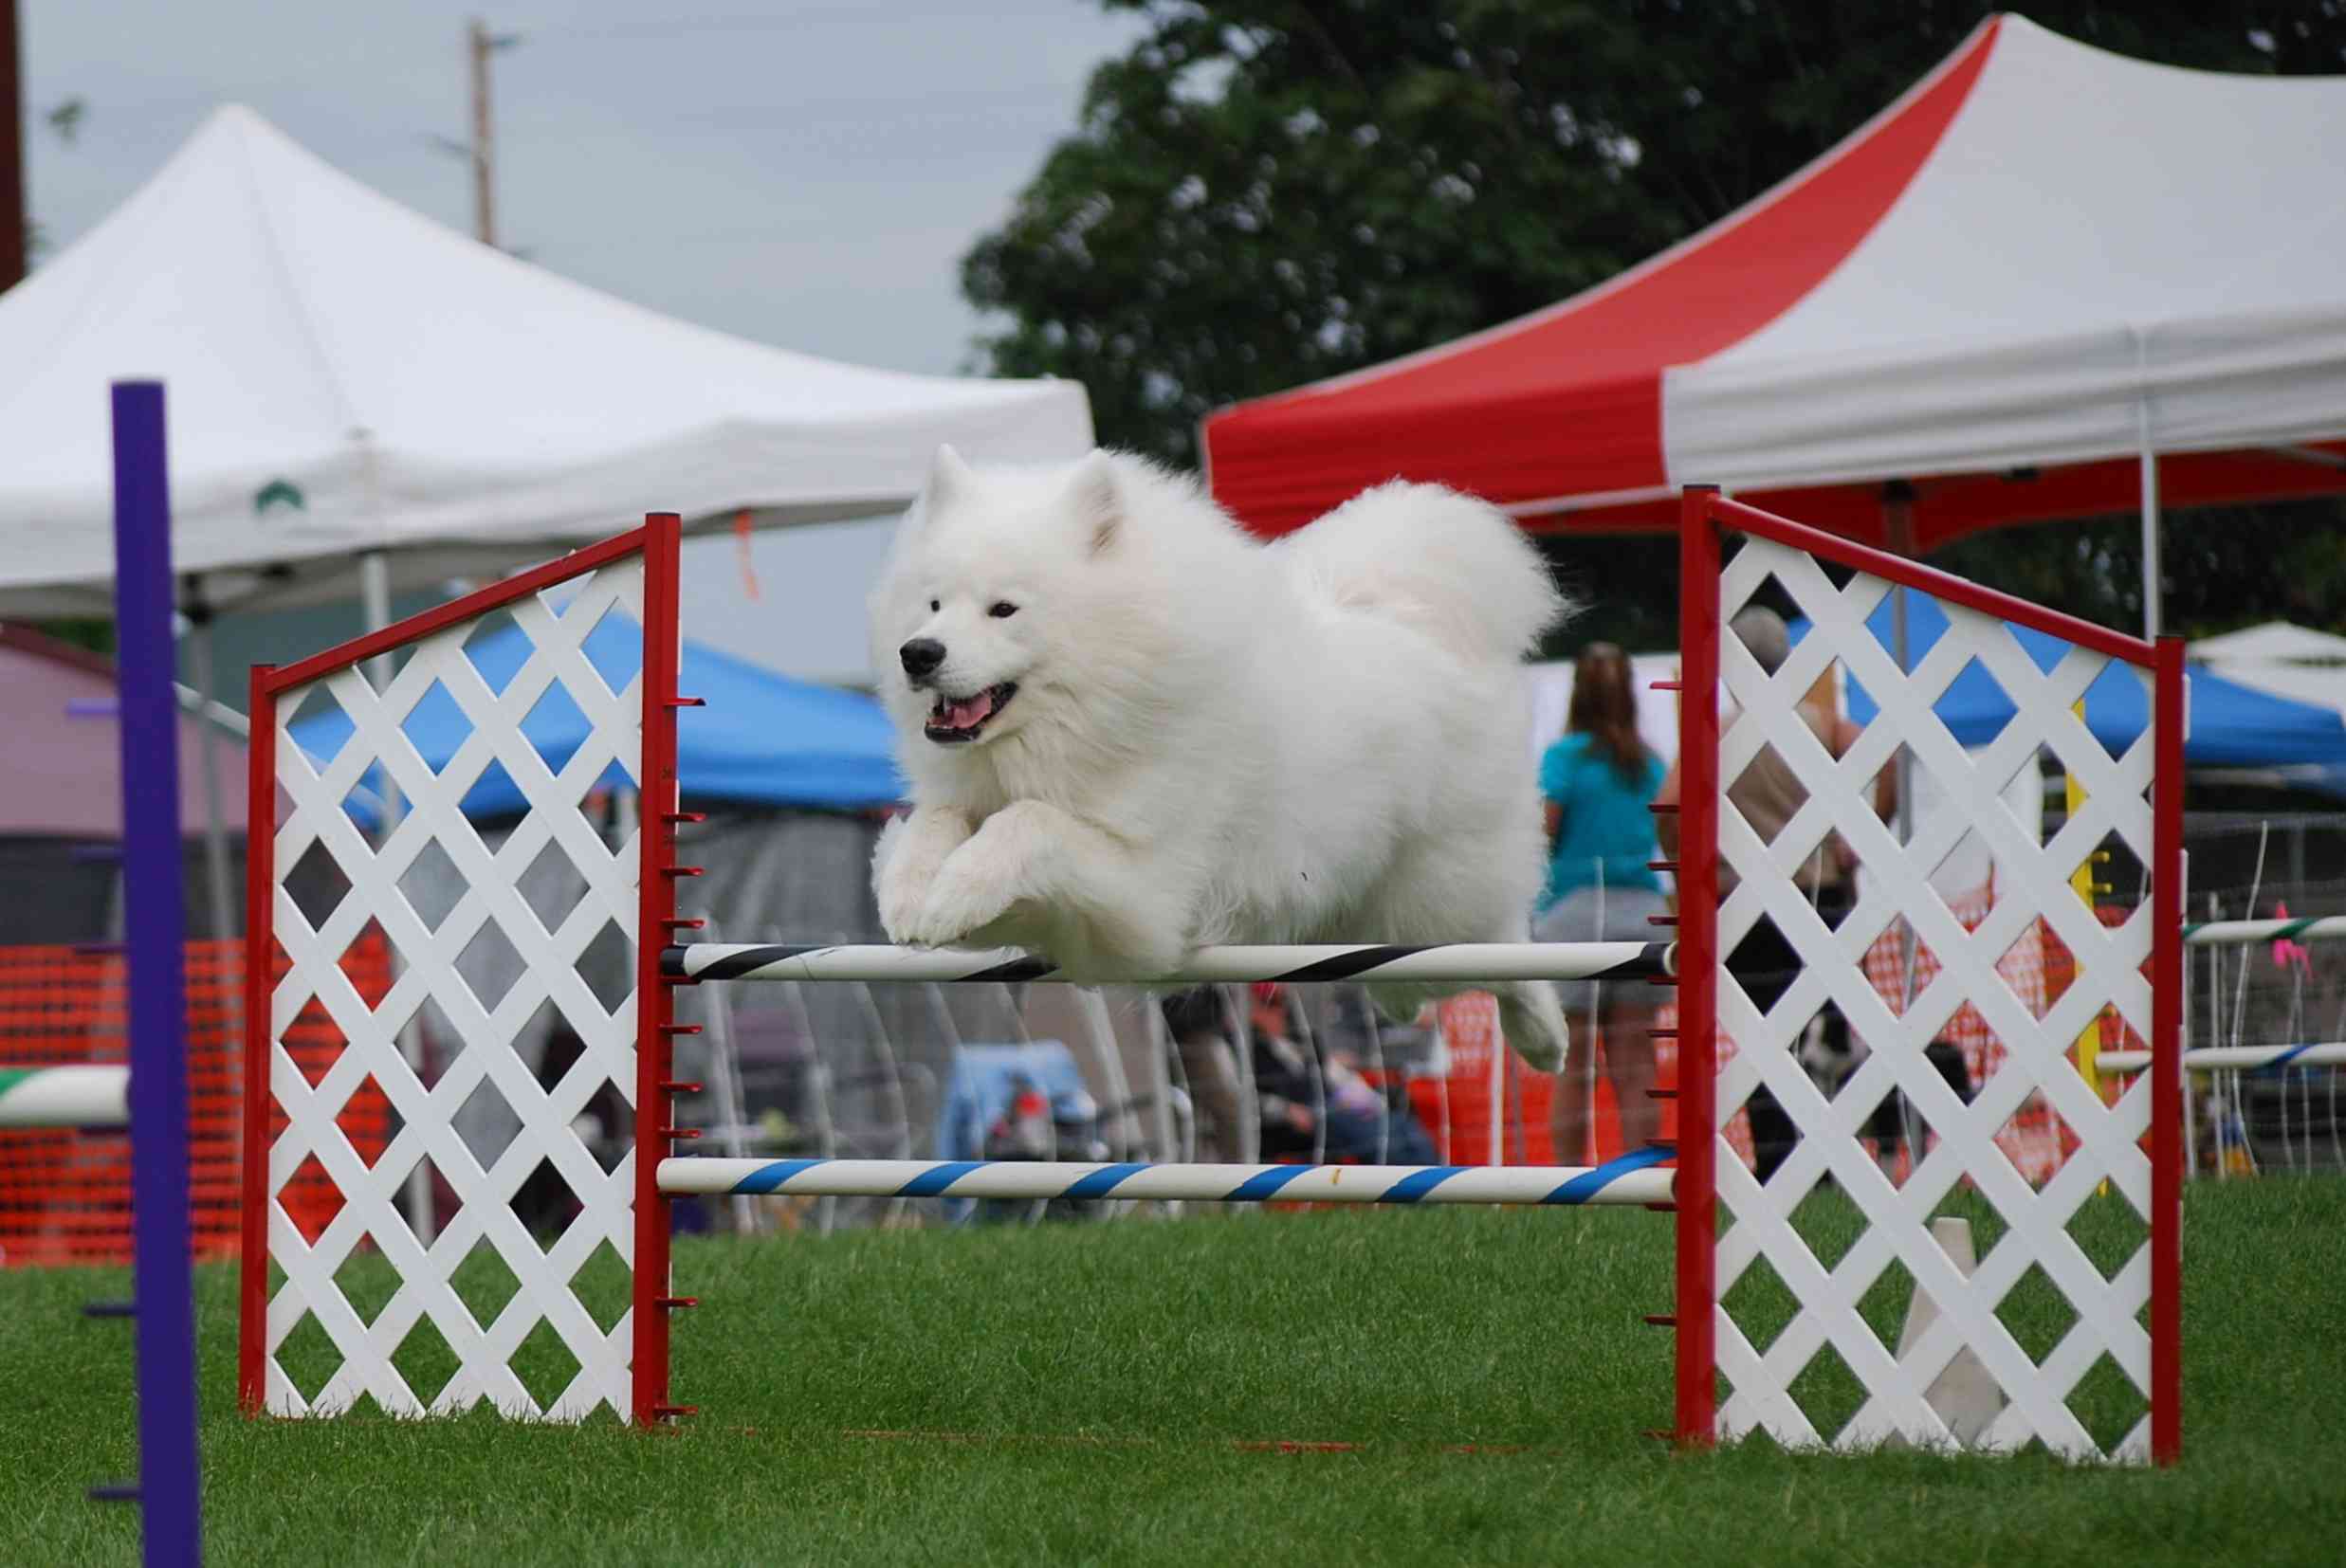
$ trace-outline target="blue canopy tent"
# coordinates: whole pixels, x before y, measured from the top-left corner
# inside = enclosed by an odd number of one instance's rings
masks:
[[[892,728],[878,703],[868,696],[791,679],[687,641],[680,668],[680,691],[705,699],[706,705],[682,710],[678,722],[679,774],[686,801],[836,810],[886,807],[902,799],[903,786],[892,758]],[[473,730],[455,700],[435,682],[401,726],[424,760],[436,771],[446,765]],[[522,720],[523,736],[557,773],[587,738],[588,719],[557,681]],[[615,691],[640,665],[640,633],[629,618],[614,612],[589,633],[581,650]],[[510,622],[467,643],[465,653],[492,690],[503,691],[533,649],[524,632]],[[516,783],[493,761],[461,803],[467,816],[485,819],[519,813],[525,806]],[[290,735],[312,757],[329,757],[339,750],[354,727],[339,706],[295,722]],[[353,816],[364,813],[363,802],[353,798]],[[614,768],[605,783],[624,782]]]
[[[2235,684],[2194,665],[2190,671],[2187,766],[2272,769],[2312,788],[2346,794],[2346,725],[2336,711],[2300,703]],[[1973,748],[1992,742],[2017,710],[1989,671],[1974,659],[1951,683],[1933,710],[1959,743]],[[2148,721],[2149,694],[2142,677],[2115,662],[2099,675],[2084,694],[2088,731],[2115,756],[2142,733]],[[1947,630],[1948,617],[1934,597],[1906,590],[1908,668],[1915,668]],[[2012,626],[2011,633],[2039,668],[2050,670],[2073,646],[2041,632]],[[1896,648],[1894,592],[1868,616],[1868,629],[1886,650]],[[1860,725],[1872,719],[1878,704],[1853,677],[1845,694],[1849,716]],[[1808,623],[1801,620],[1790,628],[1795,642],[1805,633]]]

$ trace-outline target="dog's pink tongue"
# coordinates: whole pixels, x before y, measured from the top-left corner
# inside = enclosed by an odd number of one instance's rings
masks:
[[[980,722],[992,713],[994,701],[990,691],[983,691],[970,698],[948,703],[945,708],[944,719],[947,726],[953,728],[968,728]]]

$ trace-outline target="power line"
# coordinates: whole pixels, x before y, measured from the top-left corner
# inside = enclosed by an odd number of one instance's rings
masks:
[[[932,119],[923,111],[939,110],[947,118],[967,118],[966,111],[991,106],[1035,108],[1064,116],[1069,95],[1081,89],[1079,83],[1062,82],[1012,89],[977,89],[817,99],[796,98],[788,103],[734,109],[715,109],[669,120],[724,130],[787,129],[849,118],[852,113],[885,108]]]
[[[682,37],[709,32],[769,32],[796,30],[804,27],[847,24],[887,27],[893,30],[920,23],[971,19],[967,9],[948,8],[908,12],[895,9],[878,9],[864,6],[836,6],[792,11],[786,14],[714,16],[611,23],[599,26],[565,26],[525,29],[530,42],[596,42]],[[999,10],[984,18],[991,24],[1000,21]]]

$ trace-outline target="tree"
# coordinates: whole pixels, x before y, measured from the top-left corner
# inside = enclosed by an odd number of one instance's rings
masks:
[[[986,370],[1076,378],[1090,388],[1101,438],[1190,466],[1198,420],[1214,408],[1393,357],[1518,316],[1600,282],[1747,202],[1834,144],[1952,50],[1991,7],[1880,0],[1103,0],[1148,19],[1148,36],[1094,73],[1076,129],[1054,148],[1000,228],[981,238],[962,265],[964,294],[1001,324],[978,344]],[[2346,70],[2346,0],[2264,0],[2215,8],[2182,0],[2042,0],[2029,14],[2053,29],[2130,55],[2204,68],[2296,73]],[[2045,528],[2000,536],[1992,557],[2105,598],[2125,593],[2124,572],[2066,568],[2077,531]],[[1614,624],[1575,632],[1667,641],[1673,608],[1648,592]],[[1544,539],[1567,576],[1593,572],[1598,549],[1620,576],[1622,542]],[[1668,554],[1657,545],[1631,548],[1656,556],[1652,582],[1669,581]],[[2181,589],[2220,593],[2228,579],[2184,582]],[[2331,531],[2341,514],[2317,507]]]

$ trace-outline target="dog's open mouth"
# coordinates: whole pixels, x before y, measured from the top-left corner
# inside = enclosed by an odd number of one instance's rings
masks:
[[[987,724],[1006,706],[1017,689],[1015,683],[1004,682],[964,698],[952,698],[940,694],[926,722],[925,733],[931,741],[945,744],[969,742],[977,738]]]

